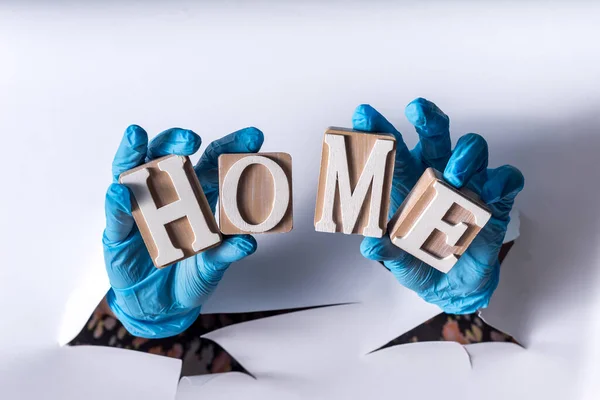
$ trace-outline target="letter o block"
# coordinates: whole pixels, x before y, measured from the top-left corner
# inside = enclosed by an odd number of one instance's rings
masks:
[[[222,154],[219,158],[219,229],[224,234],[284,233],[291,231],[293,226],[292,193],[292,163],[291,156],[286,153],[259,153],[249,154]]]
[[[428,168],[408,195],[388,225],[392,243],[421,260],[446,274],[455,264],[490,218],[491,214],[487,208],[477,197],[474,193],[466,189],[457,190],[443,181],[442,174],[432,168]]]
[[[120,174],[119,182],[129,188],[133,194],[132,214],[153,262],[157,268],[162,268],[215,246],[222,241],[216,222],[188,157],[171,155],[153,161]]]

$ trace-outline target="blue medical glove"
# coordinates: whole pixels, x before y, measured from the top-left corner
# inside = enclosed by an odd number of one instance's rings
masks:
[[[109,187],[106,197],[106,227],[103,237],[105,263],[111,285],[107,298],[109,306],[130,333],[136,336],[148,338],[160,338],[175,335],[183,331],[192,324],[199,314],[203,303],[215,288],[232,262],[240,260],[255,252],[257,244],[251,235],[224,236],[223,241],[219,246],[162,269],[155,268],[132,216],[132,195],[128,188],[115,182],[121,173],[156,158],[171,154],[191,155],[200,148],[201,138],[192,131],[176,128],[162,132],[149,143],[147,134],[140,126],[132,125],[127,129],[114,159],[112,169],[114,183]],[[218,158],[221,153],[232,153],[257,152],[263,144],[263,133],[255,128],[246,128],[228,135],[210,144],[194,168],[213,212],[218,198]]]
[[[353,118],[354,129],[371,132],[393,133],[397,141],[397,148],[390,208],[390,217],[394,214],[418,179],[427,167],[432,167],[442,172],[446,182],[457,188],[466,187],[477,193],[493,212],[491,218],[453,268],[446,275],[395,246],[387,234],[382,238],[365,238],[361,245],[361,252],[366,258],[383,262],[401,284],[414,291],[426,301],[438,305],[445,313],[458,314],[472,313],[487,306],[492,295],[498,284],[500,268],[498,257],[509,221],[509,214],[516,196],[524,187],[524,178],[520,171],[514,167],[507,165],[488,170],[488,149],[486,141],[479,135],[472,133],[462,136],[452,151],[449,130],[449,118],[432,102],[420,98],[411,102],[405,109],[406,117],[416,128],[420,141],[411,152],[407,147],[400,133],[379,113],[369,105],[360,105],[355,111]]]

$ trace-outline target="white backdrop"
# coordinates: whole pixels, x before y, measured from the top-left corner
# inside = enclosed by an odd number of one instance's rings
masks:
[[[315,233],[312,225],[322,134],[328,125],[349,126],[354,106],[369,102],[395,123],[412,146],[417,136],[403,116],[404,105],[419,95],[434,101],[450,116],[454,143],[461,134],[477,131],[490,143],[490,166],[512,163],[524,171],[526,186],[517,203],[522,212],[522,236],[503,266],[502,281],[486,319],[515,335],[533,351],[547,351],[564,359],[570,383],[585,375],[581,365],[589,365],[585,333],[592,328],[599,261],[598,173],[600,84],[600,8],[590,2],[340,2],[231,1],[227,2],[4,2],[0,2],[0,132],[5,166],[0,204],[0,300],[4,306],[0,345],[0,380],[16,391],[29,365],[76,334],[107,288],[100,243],[104,222],[103,199],[110,180],[110,163],[124,129],[133,122],[142,126],[152,135],[174,125],[195,130],[206,143],[243,126],[258,126],[266,135],[263,151],[283,151],[293,155],[295,230],[289,234],[261,236],[256,255],[232,267],[204,310],[208,312],[279,308],[333,303],[370,301],[395,322],[371,344],[398,335],[437,311],[397,285],[375,265],[362,259],[357,248],[361,238]]]

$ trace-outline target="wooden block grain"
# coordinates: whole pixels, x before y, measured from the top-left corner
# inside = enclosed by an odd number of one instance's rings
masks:
[[[325,133],[322,151],[321,164],[314,220],[316,230],[323,232],[340,232],[348,234],[360,234],[364,236],[379,237],[385,234],[395,158],[396,144],[393,135],[384,133],[367,133],[343,128],[329,127]]]
[[[293,226],[292,173],[292,160],[290,154],[278,152],[276,153],[234,154],[222,154],[219,158],[219,227],[222,233],[229,234],[285,233],[291,231]]]
[[[221,239],[216,222],[188,157],[169,155],[122,173],[118,181],[129,188],[134,195],[132,213],[151,258],[157,268],[162,268],[218,245]]]
[[[388,224],[388,228],[392,242],[397,246],[439,270],[446,273],[452,268],[490,218],[491,214],[487,208],[477,197],[474,193],[466,189],[458,190],[445,183],[440,172],[428,167]]]

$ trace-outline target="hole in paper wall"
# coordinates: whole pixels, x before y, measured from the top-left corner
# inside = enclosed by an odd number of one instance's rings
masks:
[[[313,307],[263,312],[219,314],[202,314],[185,332],[173,337],[161,339],[145,339],[132,336],[112,314],[104,299],[99,305],[82,330],[68,345],[93,345],[123,348],[177,358],[183,361],[182,376],[187,376],[234,371],[251,374],[225,350],[214,342],[200,337],[204,334],[229,325],[318,307]],[[429,341],[454,341],[462,344],[497,341],[517,343],[512,337],[488,325],[476,314],[457,316],[442,313],[413,329],[399,336],[377,350],[407,343]],[[504,245],[500,253],[500,262],[505,258],[513,242]]]

